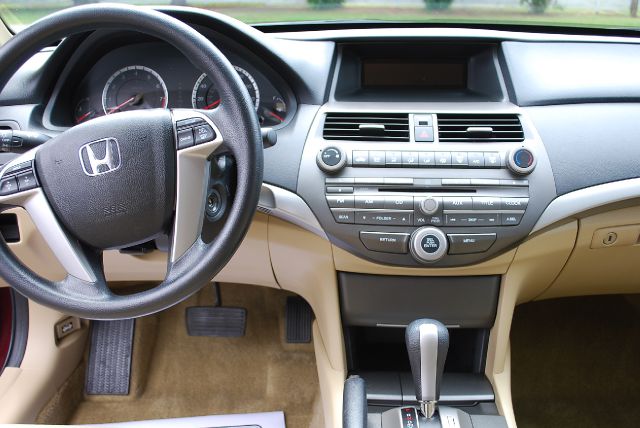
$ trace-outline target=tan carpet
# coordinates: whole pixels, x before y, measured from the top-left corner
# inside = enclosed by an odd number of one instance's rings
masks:
[[[242,338],[217,338],[189,337],[186,333],[184,314],[187,306],[213,304],[213,294],[209,288],[181,304],[157,315],[138,320],[134,345],[132,393],[126,397],[92,396],[84,398],[68,421],[72,424],[118,422],[122,421],[219,414],[284,410],[288,428],[305,428],[319,424],[319,395],[317,374],[312,344],[298,345],[286,344],[284,340],[284,310],[287,293],[262,287],[225,284],[221,287],[224,306],[242,306],[248,309],[247,335]]]
[[[517,307],[511,336],[512,356],[512,391],[516,420],[519,428],[588,428],[640,426],[640,335],[640,307],[637,296],[607,296],[568,298],[530,303]]]

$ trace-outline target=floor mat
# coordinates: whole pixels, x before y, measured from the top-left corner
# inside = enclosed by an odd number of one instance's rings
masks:
[[[238,414],[232,415],[223,415],[205,416],[186,418],[179,418],[148,420],[142,421],[117,423],[113,424],[106,424],[86,425],[89,426],[107,428],[144,428],[167,427],[196,428],[285,428],[284,414],[281,412],[270,412],[268,413]]]
[[[512,391],[516,420],[519,428],[551,428],[637,426],[640,416],[640,296],[607,296],[568,298],[530,303],[517,307],[511,335],[512,373]]]
[[[319,392],[313,344],[286,344],[285,339],[284,310],[289,293],[263,287],[222,284],[222,296],[225,305],[247,308],[247,334],[240,338],[206,337],[190,337],[186,332],[185,307],[211,305],[215,298],[210,287],[182,303],[157,315],[138,319],[133,353],[131,390],[130,396],[85,396],[69,420],[73,424],[88,424],[208,415],[284,411],[288,428],[306,428],[317,423]]]

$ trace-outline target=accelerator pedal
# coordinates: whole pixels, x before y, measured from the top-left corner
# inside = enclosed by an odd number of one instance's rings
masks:
[[[244,336],[246,328],[246,317],[247,313],[245,308],[233,307],[223,307],[220,293],[220,289],[217,283],[213,283],[216,299],[215,306],[200,306],[188,307],[185,314],[187,331],[190,336],[225,337],[240,337]]]
[[[286,306],[286,339],[287,343],[311,343],[312,331],[313,312],[310,306],[303,298],[296,296],[287,297]]]
[[[132,353],[135,324],[134,318],[127,320],[105,321],[92,321],[91,342],[85,381],[85,391],[87,395],[129,395]]]

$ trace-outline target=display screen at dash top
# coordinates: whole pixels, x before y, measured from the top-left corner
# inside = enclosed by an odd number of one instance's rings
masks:
[[[362,88],[369,88],[398,87],[409,88],[444,89],[466,89],[467,67],[466,62],[439,62],[407,61],[371,59],[362,59]]]

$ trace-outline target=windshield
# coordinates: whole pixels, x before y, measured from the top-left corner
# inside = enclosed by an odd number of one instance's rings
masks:
[[[267,23],[287,23],[307,21],[339,21],[370,20],[392,22],[523,24],[603,28],[638,28],[640,21],[637,17],[638,0],[175,0],[167,1],[139,0],[120,3],[144,5],[186,5],[220,12],[250,24]],[[36,20],[54,11],[79,4],[98,3],[87,0],[10,0],[0,3],[0,16],[13,31],[19,31]]]

